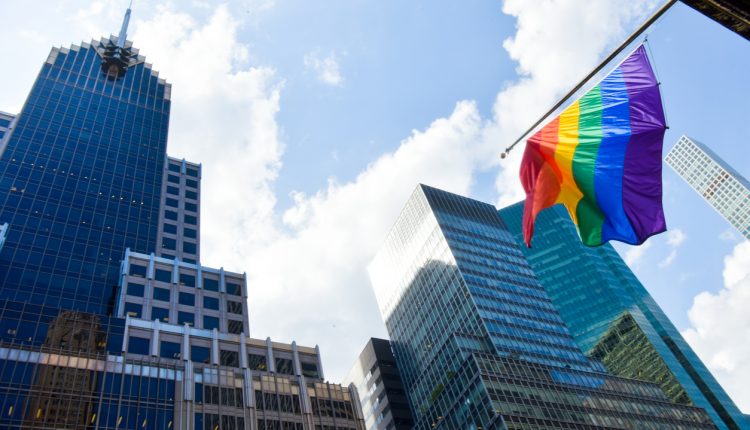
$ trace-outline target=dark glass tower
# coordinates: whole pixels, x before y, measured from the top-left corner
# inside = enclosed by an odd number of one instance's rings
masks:
[[[114,37],[69,48],[53,48],[44,64],[19,115],[0,160],[0,220],[9,223],[7,238],[0,256],[0,299],[29,303],[105,315],[111,313],[118,276],[118,263],[127,247],[142,252],[152,252],[156,242],[163,168],[165,159],[170,106],[170,87],[124,38],[124,30],[120,39]]]
[[[594,248],[584,246],[580,240],[575,226],[564,208],[560,204],[541,212],[537,218],[532,249],[523,245],[522,221],[523,203],[519,203],[498,211],[500,216],[513,234],[535,274],[550,297],[580,348],[593,358],[602,361],[610,372],[619,376],[642,379],[656,383],[673,402],[705,408],[718,428],[737,429],[746,428],[743,415],[680,334],[668,318],[611,245],[607,244]]]
[[[485,429],[620,428],[643,429],[715,428],[702,409],[672,404],[655,384],[610,376],[601,364],[591,360],[578,348],[545,290],[538,282],[512,235],[491,205],[421,185],[417,188],[388,235],[384,245],[370,266],[370,275],[389,334],[417,429]]]

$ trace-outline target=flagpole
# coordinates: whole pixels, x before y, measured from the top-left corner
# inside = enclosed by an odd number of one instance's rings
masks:
[[[541,124],[587,83],[591,79],[605,67],[634,41],[675,4],[678,0],[669,0],[647,20],[594,69],[548,111],[527,130],[512,144],[501,154],[501,158],[505,158],[512,149]]]

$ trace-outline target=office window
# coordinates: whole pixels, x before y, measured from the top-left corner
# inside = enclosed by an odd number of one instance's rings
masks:
[[[180,325],[187,324],[191,326],[194,326],[194,314],[190,312],[179,311],[178,314],[178,324]]]
[[[239,284],[227,282],[226,285],[227,293],[233,295],[237,296],[241,296],[242,294],[242,286]]]
[[[277,373],[290,375],[294,374],[293,364],[291,359],[280,358],[276,358],[275,361],[276,371]]]
[[[194,275],[190,274],[182,273],[180,273],[179,278],[179,283],[185,286],[190,287],[195,287],[195,283],[196,279]]]
[[[197,192],[193,191],[190,191],[186,190],[185,193],[185,197],[189,199],[197,200],[198,195]]]
[[[163,249],[172,250],[176,250],[176,241],[175,239],[163,237],[162,240],[162,247]]]
[[[155,273],[154,280],[166,283],[171,283],[172,279],[172,272],[168,270],[159,269],[155,269]]]
[[[212,291],[218,291],[219,289],[219,284],[217,279],[208,278],[204,278],[203,281],[203,287],[205,290]]]
[[[244,330],[242,321],[228,319],[228,332],[234,334],[241,334]]]
[[[242,315],[243,311],[243,308],[242,303],[228,300],[226,301],[227,307],[227,311],[230,313]]]
[[[179,292],[178,302],[182,305],[193,306],[195,305],[195,295],[190,293],[183,292]]]
[[[187,168],[186,170],[186,174],[191,177],[197,178],[198,176],[198,170],[194,168]]]
[[[163,358],[168,358],[179,359],[181,356],[181,347],[180,343],[165,341],[160,341],[160,350],[159,355]]]
[[[159,321],[168,323],[169,321],[169,309],[168,309],[152,306],[151,311],[151,319],[154,320],[159,320]]]
[[[317,363],[310,363],[302,361],[301,366],[302,373],[305,377],[318,378],[320,377],[318,370]]]
[[[185,214],[183,218],[184,219],[184,223],[190,225],[197,225],[197,217],[192,215],[189,215]]]
[[[203,327],[204,329],[208,329],[210,330],[216,328],[218,331],[220,328],[220,323],[218,318],[216,317],[208,316],[204,316],[203,319]]]
[[[154,300],[170,301],[170,290],[165,288],[154,287],[153,296]]]
[[[239,356],[238,352],[224,350],[220,350],[220,364],[224,366],[239,367]]]
[[[198,182],[195,180],[190,179],[186,179],[186,186],[189,187],[194,188],[198,188]]]
[[[166,210],[165,209],[164,215],[165,219],[176,221],[178,220],[178,214],[176,211]]]
[[[147,267],[136,264],[131,263],[129,273],[130,276],[136,276],[145,278],[147,274]]]
[[[124,311],[125,315],[129,315],[130,317],[141,318],[142,312],[142,306],[138,304],[126,302],[125,304]]]
[[[183,231],[183,235],[187,238],[197,239],[197,230],[192,228],[184,228]]]
[[[193,212],[197,212],[197,204],[188,202],[184,202],[185,210]]]
[[[168,182],[170,183],[179,184],[180,182],[179,176],[169,175],[168,176]]]
[[[171,172],[180,173],[181,169],[181,164],[177,164],[169,163],[168,166],[168,170]]]
[[[179,207],[179,203],[177,199],[170,198],[166,198],[165,201],[166,206],[174,208],[178,208]]]
[[[173,234],[177,234],[177,225],[165,223],[163,226],[163,231],[166,233]]]
[[[201,346],[191,345],[191,357],[190,357],[193,362],[204,363],[210,363],[210,348]]]
[[[128,283],[127,287],[126,294],[132,296],[143,297],[144,295],[144,290],[145,286],[143,285],[138,284],[134,283]]]
[[[179,196],[179,188],[177,187],[171,186],[167,186],[166,190],[168,194]]]
[[[267,363],[265,355],[254,354],[250,353],[252,354],[248,354],[248,368],[252,370],[267,371]]]
[[[203,308],[213,310],[219,310],[219,299],[217,298],[204,296],[203,299]]]
[[[150,341],[149,339],[131,336],[128,340],[128,346],[127,351],[128,353],[144,355],[149,355],[150,351]]]
[[[185,242],[183,242],[183,252],[185,253],[192,254],[196,254],[197,252],[197,247],[195,243]]]

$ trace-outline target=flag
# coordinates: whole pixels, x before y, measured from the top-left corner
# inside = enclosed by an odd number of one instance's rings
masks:
[[[579,232],[582,242],[589,246],[597,246],[611,240],[640,245],[649,237],[667,230],[662,205],[661,161],[663,140],[666,124],[659,88],[645,49],[642,45],[598,84],[528,139],[520,170],[520,178],[526,192],[523,225],[525,243],[530,247],[535,218],[540,211],[559,203],[565,205]]]

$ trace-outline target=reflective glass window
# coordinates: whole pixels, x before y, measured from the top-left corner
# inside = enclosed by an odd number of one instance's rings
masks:
[[[203,281],[203,287],[205,290],[212,291],[218,291],[219,289],[219,284],[218,279],[208,278],[204,278]]]
[[[192,228],[184,228],[183,231],[183,235],[188,238],[196,239],[197,237],[197,230]]]
[[[180,181],[179,176],[169,175],[168,176],[168,182],[176,184],[179,184]]]
[[[319,378],[320,377],[316,363],[312,363],[301,361],[301,366],[302,374],[307,377],[315,378]]]
[[[186,323],[193,327],[194,323],[194,314],[190,312],[179,311],[178,314],[178,324],[181,325],[186,324]]]
[[[210,348],[208,347],[199,346],[195,345],[191,345],[191,360],[195,362],[204,363],[210,363]]]
[[[195,180],[190,179],[186,179],[186,185],[187,187],[196,188],[198,187],[198,182]]]
[[[176,234],[177,234],[177,226],[173,224],[165,223],[163,226],[163,230],[165,233]]]
[[[179,283],[185,286],[191,287],[195,287],[195,282],[196,280],[195,275],[184,273],[180,273],[179,278]]]
[[[227,282],[226,285],[227,293],[233,295],[237,296],[241,296],[242,294],[242,287],[240,284]]]
[[[254,354],[250,353],[252,354],[248,354],[248,368],[252,370],[267,371],[267,361],[265,355]]]
[[[178,300],[179,304],[183,305],[194,306],[195,304],[195,295],[190,293],[184,292],[179,292],[179,296]]]
[[[165,341],[160,341],[160,357],[166,358],[170,358],[179,359],[181,356],[181,347],[180,343]]]
[[[193,168],[187,168],[186,170],[186,174],[191,177],[197,178],[198,176],[198,170]]]
[[[282,374],[286,374],[291,375],[294,373],[293,364],[291,359],[281,358],[276,358],[275,360],[276,372]]]
[[[220,364],[224,366],[239,367],[239,356],[238,352],[225,350],[220,350]]]
[[[219,299],[214,297],[203,296],[203,306],[205,309],[218,310],[219,310]]]
[[[166,302],[170,301],[170,290],[166,288],[164,288],[154,287],[153,294],[153,298],[157,300],[168,301]]]
[[[185,202],[184,204],[185,210],[193,212],[197,212],[197,204],[188,202]]]
[[[171,172],[180,173],[181,169],[181,165],[180,164],[176,164],[170,163],[169,162],[168,169]]]
[[[162,249],[172,250],[176,250],[176,240],[171,238],[163,237],[162,240]]]
[[[161,282],[167,283],[171,283],[172,279],[172,273],[170,270],[156,269],[155,270],[155,274],[154,279]]]
[[[227,306],[227,310],[229,313],[242,315],[241,314],[243,313],[243,308],[242,303],[234,301],[228,300],[226,302]]]
[[[183,252],[191,254],[196,254],[197,250],[197,245],[194,243],[187,242],[183,242]]]
[[[179,196],[179,188],[177,187],[171,186],[167,186],[167,193],[172,195]]]
[[[169,220],[177,221],[178,219],[178,212],[169,210],[165,210],[164,213],[164,217]]]
[[[166,206],[174,208],[178,208],[179,204],[178,200],[176,199],[170,198],[166,198],[165,201]]]
[[[185,214],[183,218],[184,219],[184,223],[190,225],[197,225],[197,217],[192,215],[189,215]]]
[[[203,319],[203,327],[204,329],[208,329],[210,330],[215,328],[218,330],[220,329],[219,322],[219,318],[211,316],[204,316]]]
[[[142,308],[143,307],[139,304],[127,302],[125,304],[124,310],[125,315],[128,315],[132,317],[141,318]]]
[[[197,192],[193,191],[186,190],[185,193],[185,197],[189,199],[197,200],[198,194],[197,196]]]
[[[154,306],[151,309],[151,319],[154,320],[158,320],[162,322],[169,322],[169,309],[162,308]]]
[[[145,286],[140,284],[132,283],[128,283],[126,293],[131,296],[143,297],[144,295],[144,290]]]
[[[150,340],[143,338],[130,336],[128,340],[128,345],[127,352],[135,354],[149,355],[150,351]]]
[[[145,266],[140,265],[131,263],[129,273],[130,276],[136,276],[145,278],[147,273],[147,267]]]
[[[240,334],[242,333],[244,329],[242,321],[229,319],[228,322],[228,329],[227,331],[232,334]]]

